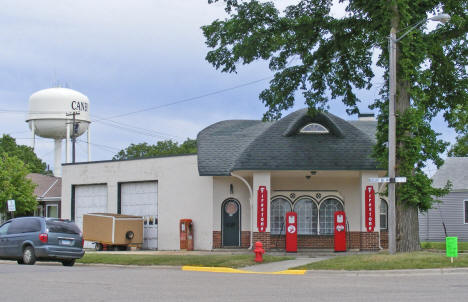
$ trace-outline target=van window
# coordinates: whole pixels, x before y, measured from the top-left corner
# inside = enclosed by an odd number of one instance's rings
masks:
[[[4,224],[0,227],[0,235],[6,235],[9,227],[10,226],[10,222],[8,222]]]
[[[49,232],[56,233],[76,234],[80,234],[81,232],[80,230],[73,222],[64,220],[57,220],[53,219],[55,220],[47,220],[46,222],[46,226]]]
[[[21,218],[20,219],[16,219],[11,222],[11,225],[8,230],[8,234],[28,233],[29,232],[40,232],[41,230],[41,224],[38,218]]]

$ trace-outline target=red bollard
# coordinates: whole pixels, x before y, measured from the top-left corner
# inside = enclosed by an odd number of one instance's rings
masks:
[[[255,244],[254,252],[255,254],[255,262],[259,263],[263,262],[263,255],[265,252],[263,248],[263,246],[261,242],[257,241]]]

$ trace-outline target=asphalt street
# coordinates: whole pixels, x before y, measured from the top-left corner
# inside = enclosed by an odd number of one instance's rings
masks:
[[[40,263],[33,266],[18,265],[14,262],[1,262],[0,267],[0,301],[163,301],[339,301],[464,301],[468,296],[468,269],[452,270],[434,270],[378,272],[338,272],[310,271],[303,275],[238,274],[184,271],[179,268],[107,266],[97,265],[66,267],[52,263]]]

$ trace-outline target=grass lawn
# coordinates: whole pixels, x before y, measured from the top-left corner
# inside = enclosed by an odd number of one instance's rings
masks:
[[[395,255],[391,255],[387,253],[369,254],[364,254],[345,256],[340,256],[318,262],[295,268],[295,269],[318,270],[383,270],[406,269],[448,268],[463,267],[468,267],[468,255],[459,254],[457,258],[454,258],[454,263],[450,264],[450,258],[447,258],[444,253],[434,253],[423,251],[424,252],[404,253],[399,253]]]
[[[253,265],[255,264],[253,252],[251,255],[143,255],[119,254],[91,253],[86,255],[81,259],[77,260],[77,263],[84,263],[88,264],[92,263],[109,264],[132,265],[140,265],[144,266],[155,265],[182,266],[194,266],[217,267],[227,267],[236,268]],[[280,261],[294,259],[291,257],[282,257],[278,256],[264,255],[264,263]]]
[[[445,251],[446,244],[445,241],[443,242],[421,242],[421,248],[423,249],[427,249],[440,250]],[[468,251],[468,242],[458,242],[458,250],[461,251]]]

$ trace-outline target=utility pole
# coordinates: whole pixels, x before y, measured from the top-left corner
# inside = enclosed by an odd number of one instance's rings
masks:
[[[71,135],[72,145],[72,163],[75,163],[75,153],[76,155],[75,149],[76,139],[78,131],[79,123],[80,122],[76,122],[76,115],[78,115],[81,113],[73,111],[75,112],[65,114],[68,116],[72,116],[72,131]]]
[[[396,254],[396,217],[395,213],[396,201],[395,182],[392,181],[395,177],[396,147],[396,127],[395,106],[396,84],[396,30],[393,26],[390,31],[389,44],[389,82],[390,80],[389,89],[389,115],[388,138],[389,157],[388,160],[388,176],[391,180],[388,184],[388,218],[389,254]]]
[[[396,205],[396,185],[395,181],[396,171],[396,119],[395,114],[396,92],[397,73],[396,66],[397,62],[396,49],[396,44],[407,35],[422,24],[430,20],[444,23],[450,21],[450,16],[444,13],[423,20],[417,23],[409,29],[398,38],[396,36],[396,30],[392,25],[389,38],[389,106],[388,145],[389,152],[388,163],[388,176],[390,180],[388,184],[388,224],[389,254],[396,254],[396,215],[395,211]]]

